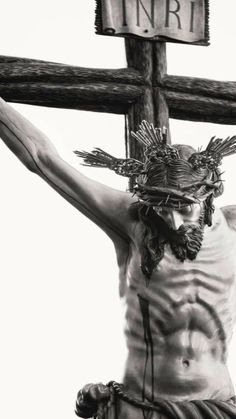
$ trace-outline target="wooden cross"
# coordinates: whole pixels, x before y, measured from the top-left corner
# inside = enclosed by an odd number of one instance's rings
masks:
[[[224,82],[192,77],[167,75],[166,50],[165,42],[153,42],[127,38],[125,43],[128,68],[120,69],[92,69],[21,58],[0,56],[0,95],[7,101],[42,106],[124,114],[126,118],[126,135],[127,155],[136,158],[140,158],[140,150],[137,144],[130,140],[130,130],[137,130],[140,122],[144,119],[159,127],[169,126],[169,117],[178,119],[226,124],[236,124],[236,82]]]

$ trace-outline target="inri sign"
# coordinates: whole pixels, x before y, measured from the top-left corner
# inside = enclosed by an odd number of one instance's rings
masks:
[[[209,7],[208,0],[97,0],[97,17],[96,22],[97,28],[97,32],[101,34],[125,36],[131,35],[157,41],[170,41],[208,45],[208,15]]]

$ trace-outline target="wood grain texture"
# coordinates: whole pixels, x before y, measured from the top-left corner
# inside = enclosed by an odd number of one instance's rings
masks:
[[[144,85],[150,86],[152,85],[153,69],[153,62],[152,57],[153,51],[153,47],[151,42],[130,38],[126,38],[125,40],[126,56],[128,67],[129,68],[137,70],[141,75],[144,81]]]
[[[1,55],[0,57],[0,61],[1,65],[3,63],[23,62],[29,63],[28,62],[30,61],[36,63],[46,63],[45,61],[41,60],[32,59],[21,57],[9,56],[5,56]],[[56,63],[51,62],[47,62],[47,63],[54,64]]]
[[[144,80],[141,74],[134,69],[122,68],[124,69],[97,69],[81,67],[71,66],[63,64],[52,63],[27,59],[23,59],[18,61],[13,57],[8,57],[9,61],[5,59],[6,57],[0,55],[0,82],[20,82],[24,81],[33,82],[42,82],[40,81],[73,84],[83,83],[102,82],[106,83],[111,82],[119,84],[129,84],[138,86],[144,84]]]
[[[129,156],[137,159],[142,160],[142,149],[137,142],[131,136],[131,131],[137,131],[142,120],[146,120],[158,127],[161,120],[163,125],[168,126],[168,107],[164,96],[155,92],[154,86],[160,81],[166,72],[166,53],[165,44],[161,43],[153,43],[146,41],[129,38],[126,38],[125,42],[128,67],[137,70],[142,76],[145,83],[142,96],[130,107],[128,112],[127,131],[126,135],[128,146]]]
[[[120,114],[127,113],[130,105],[135,102],[142,96],[143,88],[136,86],[122,84],[118,85],[113,83],[89,83],[77,85],[66,84],[46,83],[10,83],[6,84],[0,83],[0,94],[6,101],[20,103],[25,103],[43,106],[64,108],[85,110],[89,110],[99,112],[106,112]]]
[[[153,82],[152,84],[157,86],[162,83],[163,78],[166,76],[167,70],[166,48],[167,47],[165,43],[158,42],[153,44]]]
[[[161,89],[155,87],[154,91],[154,95],[155,115],[155,126],[160,127],[166,127],[168,130],[168,142],[170,142],[169,118],[169,107],[166,98]]]
[[[186,120],[199,121],[228,124],[235,124],[236,118],[236,82],[219,81],[206,79],[181,76],[167,75],[166,52],[164,43],[151,43],[147,41],[132,39],[125,39],[128,68],[118,69],[93,69],[24,58],[0,56],[0,94],[6,101],[53,107],[87,110],[120,114],[128,112],[128,121],[129,130],[137,130],[141,120],[145,119],[157,126],[168,126],[168,117]],[[131,147],[130,152],[135,154],[135,150]]]
[[[145,119],[149,122],[153,122],[154,118],[154,110],[152,100],[153,99],[152,94],[152,89],[150,88],[144,90],[142,96],[129,108],[128,113],[128,120],[127,127],[128,129],[127,134],[127,138],[129,145],[129,152],[128,156],[143,161],[143,150],[140,146],[136,139],[133,139],[131,135],[131,131],[137,131],[141,122]]]
[[[198,95],[204,95],[208,97],[212,97],[220,99],[236,100],[236,82],[232,81],[220,81],[201,78],[197,78],[181,76],[169,75],[165,75],[161,80],[158,85],[166,90],[193,94]]]
[[[169,111],[170,117],[177,119],[217,123],[228,124],[236,124],[236,101],[215,98],[204,96],[168,91],[164,90],[163,92],[167,102],[169,106]]]
[[[161,85],[163,77],[165,77],[167,71],[166,48],[166,43],[154,43],[153,46],[153,94],[154,116],[154,125],[157,127],[166,127],[168,130],[168,142],[171,143],[171,136],[169,124],[169,111],[168,104],[164,95],[161,88],[155,88],[155,86]]]

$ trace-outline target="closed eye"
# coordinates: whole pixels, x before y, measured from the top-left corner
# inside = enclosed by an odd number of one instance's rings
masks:
[[[187,206],[185,207],[180,210],[177,211],[182,215],[190,215],[193,211],[193,210],[192,206]]]

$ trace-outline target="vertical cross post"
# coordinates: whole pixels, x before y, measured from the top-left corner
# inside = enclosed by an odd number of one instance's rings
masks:
[[[136,141],[131,140],[131,131],[135,131],[138,130],[140,124],[144,119],[158,127],[164,127],[169,128],[169,110],[164,96],[159,87],[163,78],[167,73],[166,46],[165,42],[156,42],[127,38],[125,42],[127,62],[129,68],[133,68],[139,71],[143,78],[144,82],[142,87],[143,91],[142,95],[130,108],[126,118],[126,136],[127,152],[128,156],[139,159],[142,158],[140,148]]]

